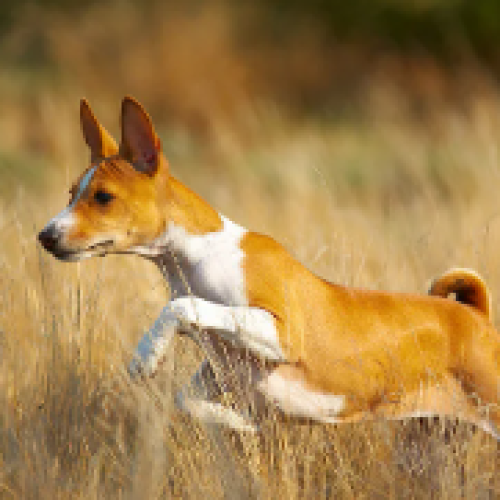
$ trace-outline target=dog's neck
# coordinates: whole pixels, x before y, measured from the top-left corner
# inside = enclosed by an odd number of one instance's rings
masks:
[[[191,295],[226,305],[244,305],[248,303],[245,291],[243,268],[244,254],[240,246],[241,240],[247,231],[243,228],[221,215],[197,195],[179,182],[172,179],[171,201],[168,206],[168,220],[165,224],[164,232],[147,246],[135,249],[136,252],[155,262],[169,283],[172,298]]]
[[[204,235],[222,230],[224,223],[219,213],[214,209],[204,200],[193,191],[179,181],[170,176],[168,190],[168,204],[166,209],[168,220],[165,224],[165,232],[168,232],[170,224],[182,228],[187,234],[194,235]]]

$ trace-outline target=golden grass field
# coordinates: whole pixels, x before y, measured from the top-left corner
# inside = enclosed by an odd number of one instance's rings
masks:
[[[423,118],[411,108],[416,102],[385,74],[371,73],[372,81],[356,98],[356,112],[318,118],[291,113],[281,106],[253,97],[258,84],[244,77],[249,68],[267,67],[265,61],[252,64],[235,56],[224,16],[205,12],[194,18],[152,16],[158,25],[137,42],[140,27],[125,7],[94,7],[78,23],[52,17],[36,24],[42,13],[33,13],[7,40],[1,50],[5,71],[0,74],[0,406],[0,498],[163,498],[368,499],[397,498],[494,499],[500,495],[498,443],[468,425],[449,420],[393,422],[379,421],[337,427],[295,422],[270,411],[258,438],[220,429],[209,429],[175,412],[170,401],[174,390],[192,374],[202,354],[187,340],[177,339],[170,359],[153,382],[131,385],[125,370],[136,343],[168,300],[168,287],[155,267],[135,256],[113,256],[75,264],[59,263],[40,249],[35,236],[47,221],[67,203],[70,184],[89,161],[78,125],[78,100],[85,94],[110,132],[118,135],[119,98],[128,91],[145,102],[158,126],[173,173],[228,217],[249,228],[274,236],[311,269],[336,283],[397,291],[425,292],[430,279],[451,266],[473,267],[484,276],[492,291],[495,317],[499,318],[500,276],[500,98],[494,84],[483,74],[468,73],[457,82],[464,99],[448,100],[429,67],[419,100],[426,110]],[[41,69],[14,64],[27,35],[38,30],[37,38],[48,53],[51,63]],[[208,69],[200,60],[216,57]],[[296,72],[305,64],[297,54]],[[249,93],[235,97],[235,88]],[[117,24],[97,22],[117,18]]]

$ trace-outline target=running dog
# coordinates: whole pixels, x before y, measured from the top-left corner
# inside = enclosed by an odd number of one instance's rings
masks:
[[[126,96],[121,107],[121,142],[119,147],[95,117],[86,100],[81,101],[81,126],[91,154],[90,164],[73,186],[68,206],[48,223],[38,236],[43,247],[63,262],[115,253],[135,253],[155,262],[169,281],[172,299],[140,344],[128,371],[134,376],[153,376],[175,334],[188,334],[210,354],[193,378],[190,390],[181,391],[176,399],[178,407],[203,421],[221,423],[240,430],[254,430],[257,415],[245,415],[219,402],[221,391],[232,391],[235,375],[246,384],[248,390],[289,415],[329,423],[348,422],[376,416],[395,418],[425,414],[456,415],[479,425],[499,438],[500,338],[491,321],[491,298],[482,278],[468,269],[453,269],[436,280],[427,295],[391,293],[348,288],[328,282],[309,271],[272,238],[247,230],[223,216],[173,176],[149,115],[137,101]]]

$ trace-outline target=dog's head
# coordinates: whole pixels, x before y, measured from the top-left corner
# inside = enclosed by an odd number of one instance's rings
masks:
[[[91,163],[73,185],[68,206],[51,220],[39,234],[39,240],[45,249],[61,260],[71,261],[112,252],[127,252],[146,247],[164,231],[169,194],[169,175],[167,162],[162,152],[161,144],[148,115],[139,103],[127,96],[122,102],[121,117],[121,128],[122,134],[120,147],[96,119],[87,101],[81,100],[80,115],[83,134],[91,153]]]

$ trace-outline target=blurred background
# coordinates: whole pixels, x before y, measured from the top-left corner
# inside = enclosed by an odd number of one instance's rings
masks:
[[[497,318],[500,292],[500,169],[500,2],[494,0],[185,0],[1,0],[0,15],[0,408],[0,490],[24,498],[59,498],[58,493],[79,491],[83,498],[117,498],[118,492],[130,492],[129,498],[147,498],[148,487],[185,498],[217,498],[233,490],[198,432],[183,432],[183,443],[171,438],[164,426],[167,417],[160,412],[159,427],[151,427],[127,388],[111,407],[114,420],[100,414],[103,389],[127,364],[136,343],[167,301],[168,288],[155,268],[133,256],[115,256],[74,265],[62,264],[40,251],[34,236],[67,203],[69,186],[90,161],[79,127],[79,99],[85,96],[108,131],[119,138],[119,108],[124,94],[134,95],[151,114],[174,173],[225,215],[249,228],[273,235],[312,270],[337,283],[398,291],[424,292],[429,279],[454,265],[476,268],[491,286]],[[321,448],[326,436],[311,438],[285,427],[270,433],[264,455],[277,463],[268,470],[267,498],[322,498],[314,488],[323,488],[324,498],[399,497],[426,498],[431,484],[447,498],[493,498],[498,490],[498,449],[480,436],[462,435],[451,451],[440,433],[412,467],[399,446],[401,435],[383,426],[373,435],[371,426],[356,431],[335,429],[327,435],[336,453]],[[175,387],[189,376],[201,356],[190,344],[180,340],[175,349]],[[301,459],[319,453],[323,466],[309,469]],[[366,461],[366,453],[383,447],[386,460]],[[168,467],[158,458],[165,446],[172,453]],[[248,441],[247,452],[254,456],[260,448]],[[252,469],[246,457],[239,462],[242,470]],[[445,447],[446,463],[435,459]]]
[[[0,196],[5,220],[14,220],[24,210],[36,227],[66,202],[67,187],[89,160],[79,131],[78,110],[80,97],[86,96],[109,131],[118,137],[119,105],[124,94],[134,95],[151,113],[174,172],[220,210],[249,227],[274,234],[289,245],[314,254],[330,245],[321,234],[304,235],[318,224],[331,234],[354,241],[356,249],[391,241],[351,224],[366,224],[406,242],[401,255],[405,266],[417,240],[429,244],[429,235],[436,239],[476,238],[467,231],[495,224],[498,207],[496,202],[500,63],[500,4],[494,0],[417,0],[289,1],[275,0],[244,2],[225,0],[169,2],[150,0],[65,1],[61,0],[4,0],[0,9]],[[429,257],[430,275],[450,262],[448,245],[439,243]],[[45,207],[27,208],[33,196],[41,196]],[[442,236],[441,221],[450,229],[451,218],[461,226]],[[390,286],[377,263],[375,281]],[[314,219],[316,225],[304,230],[296,221]],[[320,252],[323,259],[338,252]],[[368,264],[378,257],[369,251]],[[15,201],[29,193],[21,204]]]
[[[385,198],[409,204],[422,190],[420,175],[427,175],[443,200],[455,190],[456,172],[450,175],[448,163],[442,169],[439,157],[464,144],[461,135],[469,125],[483,136],[496,116],[500,54],[500,4],[494,0],[414,0],[407,2],[395,0],[287,0],[241,2],[228,0],[184,1],[83,0],[76,2],[60,0],[4,0],[0,9],[0,144],[2,195],[8,197],[19,180],[33,186],[51,169],[68,168],[74,150],[84,150],[78,136],[78,101],[86,95],[108,128],[116,134],[120,98],[129,92],[148,108],[166,144],[167,154],[185,170],[189,157],[201,155],[208,168],[231,175],[225,164],[250,163],[268,177],[269,189],[279,189],[284,180],[270,172],[287,159],[248,159],[248,154],[263,156],[266,149],[283,148],[285,157],[299,142],[321,141],[311,149],[332,148],[302,162],[310,173],[317,167],[329,178],[334,177],[336,196],[351,204],[353,192],[370,197],[379,189]],[[452,163],[464,179],[459,195],[470,196],[473,186],[461,151]],[[417,141],[419,135],[426,141],[426,150],[418,160],[404,141]],[[443,141],[450,141],[449,149],[443,153]]]

